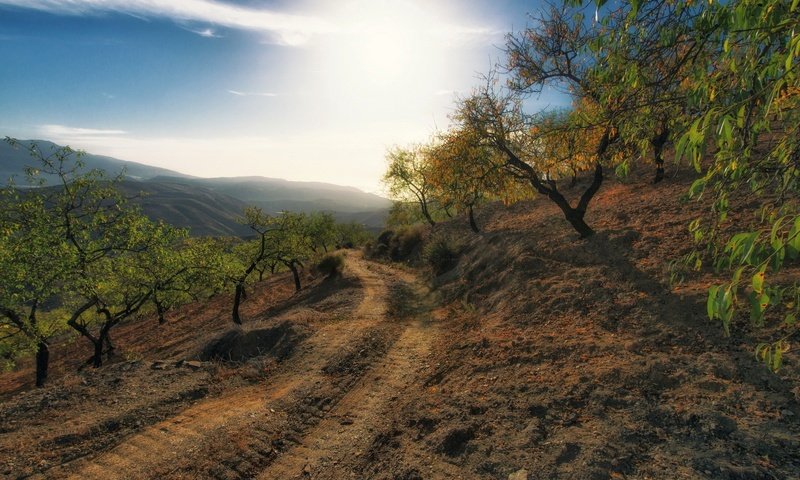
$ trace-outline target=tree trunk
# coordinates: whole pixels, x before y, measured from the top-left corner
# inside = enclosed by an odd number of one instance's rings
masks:
[[[650,142],[654,149],[654,158],[656,166],[656,175],[653,181],[654,184],[663,180],[665,175],[664,167],[663,150],[669,135],[669,131],[666,126],[662,126],[661,132],[657,135],[651,138]]]
[[[298,269],[297,269],[295,260],[290,261],[286,264],[292,272],[296,290],[298,293],[301,289],[301,281]]]
[[[49,344],[44,340],[40,339],[37,345],[36,358],[36,387],[43,387],[48,377],[49,357]]]
[[[566,219],[570,224],[579,234],[581,238],[586,238],[594,234],[593,229],[585,222],[584,218],[588,205],[601,186],[603,181],[603,171],[602,164],[596,162],[594,177],[592,183],[581,196],[577,206],[573,208],[564,196],[556,190],[555,186],[551,186],[548,196],[562,211]]]
[[[584,213],[580,212],[575,209],[570,209],[570,211],[565,211],[564,213],[567,220],[571,225],[579,234],[581,238],[586,238],[594,234],[593,230],[584,220]]]
[[[103,341],[99,340],[93,342],[94,348],[94,352],[91,360],[93,368],[98,368],[102,366]]]
[[[472,205],[469,205],[468,209],[468,213],[469,223],[471,228],[473,232],[478,233],[480,232],[474,217],[474,210]]]
[[[448,205],[443,205],[443,209],[448,218],[453,218],[453,216],[451,212],[450,211],[450,206]]]
[[[423,202],[422,205],[422,211],[423,215],[429,223],[431,226],[435,226],[436,224],[429,212],[427,207]]]
[[[591,200],[597,192],[602,184],[604,179],[602,163],[598,160],[595,165],[595,170],[592,182],[583,193],[580,198],[577,207],[572,207],[567,199],[559,192],[555,180],[543,180],[537,171],[521,160],[506,146],[501,146],[502,151],[507,155],[509,165],[518,171],[523,172],[529,182],[536,191],[546,196],[560,208],[566,219],[579,234],[582,239],[590,236],[595,233],[584,220],[585,213]],[[603,159],[609,145],[616,140],[616,134],[612,135],[610,130],[604,134],[596,150],[598,159]]]
[[[154,301],[157,311],[159,324],[163,324],[166,323],[165,316],[166,310],[161,302],[157,300]]]
[[[111,339],[110,334],[110,327],[108,331],[105,335],[105,340],[104,342],[106,347],[105,354],[107,359],[110,359],[116,355],[116,348]]]
[[[107,352],[109,356],[113,353],[114,347],[110,338],[110,330],[114,323],[111,321],[107,321],[102,326],[97,338],[93,339],[94,351],[92,359],[92,366],[96,368],[101,367],[103,362],[104,346],[108,346]]]
[[[238,325],[242,325],[242,323],[239,312],[239,308],[244,290],[244,287],[242,283],[236,283],[235,293],[233,306],[232,313],[232,319],[234,323]]]

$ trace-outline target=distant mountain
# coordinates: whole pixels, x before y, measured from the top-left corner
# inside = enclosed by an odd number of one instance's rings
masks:
[[[192,235],[246,235],[248,230],[237,223],[236,219],[247,205],[259,206],[269,213],[284,211],[307,212],[323,211],[332,213],[339,221],[355,221],[375,230],[382,228],[391,203],[388,199],[350,187],[318,182],[300,182],[262,177],[234,177],[204,178],[194,177],[170,170],[98,155],[86,154],[82,156],[86,169],[100,169],[113,176],[124,171],[123,189],[130,195],[142,192],[143,196],[135,200],[151,218],[164,220],[174,225],[189,228]],[[14,176],[19,184],[24,184],[25,168],[36,163],[26,149],[34,142],[45,156],[61,147],[51,142],[40,140],[20,141],[20,148],[14,148],[6,142],[0,142],[0,184]]]
[[[241,215],[247,204],[237,199],[206,188],[162,181],[125,179],[122,183],[122,190],[129,196],[143,194],[133,201],[140,205],[144,213],[151,218],[163,220],[172,225],[190,229],[190,233],[195,236],[240,236],[252,234],[247,227],[237,222],[236,218]]]
[[[301,212],[326,211],[345,213],[355,213],[388,209],[391,205],[391,201],[377,195],[367,193],[352,187],[316,182],[303,182],[261,177],[184,178],[157,178],[153,180],[164,180],[189,186],[194,185],[205,187],[224,194],[232,196],[250,204],[262,207],[265,211],[274,212],[285,210]]]
[[[22,184],[25,176],[25,169],[30,166],[39,167],[31,156],[28,149],[32,144],[36,145],[45,158],[55,152],[62,147],[49,141],[39,140],[21,140],[18,147],[11,146],[8,142],[0,141],[0,183],[5,183],[11,176],[16,177],[17,183]],[[160,176],[167,176],[187,178],[192,177],[171,170],[118,159],[110,157],[84,153],[81,158],[85,165],[85,170],[97,169],[105,171],[109,176],[114,176],[124,172],[126,177],[134,179],[147,179]],[[53,179],[45,177],[48,181]]]

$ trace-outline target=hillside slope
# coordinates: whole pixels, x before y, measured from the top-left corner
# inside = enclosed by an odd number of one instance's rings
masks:
[[[372,263],[350,253],[346,277],[333,281],[313,280],[295,296],[286,277],[269,279],[249,294],[243,332],[225,334],[230,298],[224,297],[182,308],[159,330],[150,318],[124,325],[113,336],[124,358],[102,369],[70,373],[83,357],[80,343],[54,348],[62,378],[43,390],[20,391],[20,378],[32,378],[29,368],[0,376],[0,390],[7,393],[0,410],[0,474],[15,479],[39,473],[49,478],[208,478],[223,479],[362,478],[387,479],[465,478],[518,479],[800,479],[800,374],[796,354],[789,355],[779,376],[769,372],[752,357],[757,332],[740,322],[729,339],[705,317],[704,292],[712,278],[705,273],[672,290],[666,283],[667,264],[690,248],[686,223],[704,205],[680,201],[690,180],[689,174],[655,186],[635,177],[629,184],[607,181],[590,209],[588,220],[599,232],[592,238],[580,241],[545,198],[508,207],[492,204],[477,215],[484,232],[472,234],[463,218],[437,226],[431,234],[457,237],[464,246],[455,268],[432,280],[432,294],[408,267]],[[205,359],[213,352],[236,356],[239,365],[217,360],[190,365],[178,360]]]
[[[416,443],[415,436],[424,435],[424,450],[440,452],[472,474],[488,478],[504,478],[518,468],[527,470],[532,478],[785,479],[800,477],[800,371],[796,352],[777,376],[755,360],[753,350],[761,332],[751,330],[746,320],[737,323],[730,338],[724,337],[721,326],[706,319],[705,290],[713,279],[705,273],[672,290],[668,287],[668,264],[692,246],[686,224],[706,205],[682,201],[692,176],[686,175],[655,186],[638,177],[629,185],[608,181],[590,208],[587,221],[599,231],[594,237],[579,241],[554,206],[543,198],[506,208],[495,204],[478,218],[485,232],[471,235],[464,222],[443,227],[438,233],[465,239],[464,251],[456,268],[435,280],[444,294],[453,300],[451,331],[435,349],[445,353],[435,374],[428,378],[426,394],[408,402],[404,409],[418,427],[399,426],[401,445]],[[410,459],[399,454],[393,461],[399,466]]]
[[[122,190],[129,196],[135,196],[133,202],[140,206],[145,214],[155,220],[162,220],[177,227],[188,228],[191,236],[244,236],[252,233],[249,228],[237,221],[248,204],[240,200],[207,188],[186,185],[181,183],[160,180],[138,181],[126,178],[121,185]]]

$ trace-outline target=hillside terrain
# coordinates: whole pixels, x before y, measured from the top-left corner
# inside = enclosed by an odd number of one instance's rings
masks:
[[[304,212],[330,212],[341,222],[356,221],[374,230],[382,227],[391,203],[385,198],[350,187],[318,182],[303,182],[261,177],[234,177],[204,178],[194,177],[170,170],[88,153],[81,156],[86,169],[100,169],[113,176],[124,172],[126,182],[122,187],[130,194],[143,194],[136,201],[150,218],[163,220],[176,226],[189,228],[192,235],[240,235],[248,233],[236,221],[246,205],[255,205],[270,213],[283,211]],[[0,142],[0,182],[4,183],[13,176],[17,184],[24,185],[25,169],[36,162],[25,148],[35,143],[45,157],[60,148],[52,142],[40,140],[20,141],[20,148],[15,148],[6,142]],[[44,180],[51,181],[55,180],[44,175]]]
[[[462,246],[454,268],[435,277],[405,265],[370,261],[357,252],[348,252],[345,276],[335,279],[309,278],[303,291],[293,295],[289,278],[280,274],[257,285],[244,304],[244,329],[228,330],[230,298],[224,296],[181,308],[160,328],[152,317],[128,322],[113,334],[121,357],[104,368],[76,370],[88,352],[80,339],[53,347],[55,381],[43,389],[30,389],[31,364],[0,376],[0,474],[6,478],[424,479],[435,478],[552,479],[800,479],[800,371],[796,351],[789,354],[779,375],[770,372],[752,356],[757,332],[740,321],[729,338],[705,314],[705,290],[714,279],[709,272],[687,277],[683,284],[670,286],[668,264],[692,248],[686,223],[706,205],[682,200],[692,175],[679,175],[654,186],[635,174],[628,182],[606,181],[586,216],[598,234],[580,241],[548,199],[485,207],[476,215],[483,232],[472,233],[463,217],[435,227],[425,235],[457,238]]]

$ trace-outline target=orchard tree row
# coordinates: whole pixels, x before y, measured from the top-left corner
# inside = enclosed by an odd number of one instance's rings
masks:
[[[445,213],[466,212],[473,230],[478,231],[472,211],[485,200],[513,200],[538,193],[554,203],[581,239],[594,233],[585,216],[609,171],[625,174],[632,163],[642,161],[653,168],[653,183],[664,181],[665,152],[693,166],[698,174],[688,193],[692,198],[710,197],[712,207],[688,226],[698,246],[689,259],[692,268],[731,273],[728,281],[708,289],[708,317],[719,320],[727,333],[736,319],[745,316],[757,326],[779,325],[778,336],[756,347],[757,355],[774,370],[798,333],[797,318],[800,311],[800,287],[797,280],[776,275],[800,257],[800,8],[798,0],[756,0],[712,1],[646,0],[620,2],[565,0],[532,14],[527,28],[507,35],[504,61],[468,96],[458,99],[451,127],[424,145],[395,149],[388,154],[389,167],[384,179],[397,200],[418,202],[421,217],[432,224]],[[528,98],[546,91],[558,91],[571,99],[571,108],[530,111]],[[749,206],[732,222],[730,204]]]
[[[186,230],[150,220],[117,188],[121,177],[110,178],[98,170],[85,171],[79,153],[66,147],[45,154],[33,143],[29,149],[37,167],[28,169],[25,185],[8,185],[0,190],[0,357],[8,367],[22,355],[35,354],[37,387],[47,380],[51,339],[71,331],[85,338],[92,346],[88,363],[98,368],[114,351],[111,333],[114,326],[135,315],[151,313],[163,324],[168,311],[179,305],[206,298],[229,289],[233,292],[232,322],[242,324],[239,308],[250,282],[285,269],[292,272],[296,290],[301,290],[301,268],[334,248],[364,243],[370,236],[360,224],[337,224],[331,214],[321,213],[310,215],[286,212],[271,216],[256,208],[246,208],[241,221],[253,231],[249,238],[189,238]],[[43,178],[57,178],[54,184],[46,184]]]

